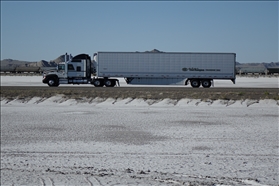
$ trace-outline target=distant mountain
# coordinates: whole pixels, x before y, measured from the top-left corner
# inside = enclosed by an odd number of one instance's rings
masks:
[[[38,62],[32,62],[24,61],[9,59],[3,59],[5,60],[1,60],[1,66],[6,66],[13,67],[11,66],[19,67],[17,66],[22,67],[53,67],[57,66],[57,64],[53,62],[48,62],[44,60],[42,60]]]
[[[150,51],[145,51],[145,52],[158,53],[163,53],[163,51],[160,51],[156,49],[154,49]]]
[[[66,61],[65,60],[65,55],[60,55],[59,57],[54,60],[51,60],[51,62],[58,64],[58,63]],[[68,55],[67,60],[69,60],[69,56]]]
[[[245,73],[265,73],[267,69],[272,68],[279,68],[279,62],[275,62],[267,63],[266,62],[260,63],[244,63],[242,64],[237,62],[236,64],[236,68],[238,72]]]
[[[236,64],[237,67],[261,67],[266,68],[275,67],[279,67],[279,62],[275,62],[267,63],[266,62],[260,63],[242,63],[242,64],[238,62]]]
[[[3,59],[5,60],[1,60],[1,66],[16,66],[23,65],[27,65],[31,62],[25,61],[16,60],[10,59]]]
[[[19,67],[17,66],[32,67],[56,67],[58,63],[63,62],[64,62],[64,55],[62,55],[60,56],[54,60],[49,61],[43,60],[36,62],[25,61],[9,59],[5,59],[0,61],[1,66],[12,66]]]
[[[50,62],[44,61],[46,60],[42,60],[38,62],[37,61],[36,66],[45,67],[54,67],[58,65],[56,63],[51,61]]]

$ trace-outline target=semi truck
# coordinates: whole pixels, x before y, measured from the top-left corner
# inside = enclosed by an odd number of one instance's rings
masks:
[[[119,80],[116,78],[124,78],[127,84],[138,85],[186,85],[190,84],[193,88],[197,88],[201,86],[205,88],[212,87],[214,79],[225,80],[231,80],[235,85],[236,73],[236,53],[211,53],[189,52],[96,52],[97,58],[92,62],[90,56],[87,54],[80,54],[74,57],[72,57],[66,53],[65,58],[65,62],[59,63],[55,72],[44,73],[42,82],[51,86],[58,86],[61,84],[91,84],[97,87],[113,87],[119,85]]]

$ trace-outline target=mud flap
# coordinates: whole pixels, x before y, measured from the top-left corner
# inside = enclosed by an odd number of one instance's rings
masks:
[[[120,86],[120,84],[118,79],[117,78],[116,83],[118,86],[119,88]]]

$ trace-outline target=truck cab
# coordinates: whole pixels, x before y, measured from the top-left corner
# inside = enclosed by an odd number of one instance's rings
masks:
[[[62,62],[58,64],[57,67],[57,73],[56,73],[59,78],[66,78],[67,76],[67,69],[65,67],[65,62]]]
[[[62,62],[57,65],[57,70],[54,72],[47,72],[43,74],[43,78],[42,82],[49,85],[51,87],[56,87],[60,85],[61,84],[86,84],[91,82],[92,81],[91,74],[91,59],[89,55],[85,54],[80,54],[72,58],[70,54],[69,57],[66,52],[65,57],[65,62]]]

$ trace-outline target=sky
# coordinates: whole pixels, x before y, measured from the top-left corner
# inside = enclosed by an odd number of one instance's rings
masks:
[[[97,51],[142,52],[156,49],[166,52],[231,52],[236,53],[236,60],[241,63],[277,62],[279,57],[278,52],[278,8],[278,1],[152,1],[1,1],[1,59],[11,59],[27,61],[53,60],[67,52],[74,56],[83,53],[91,55]]]

